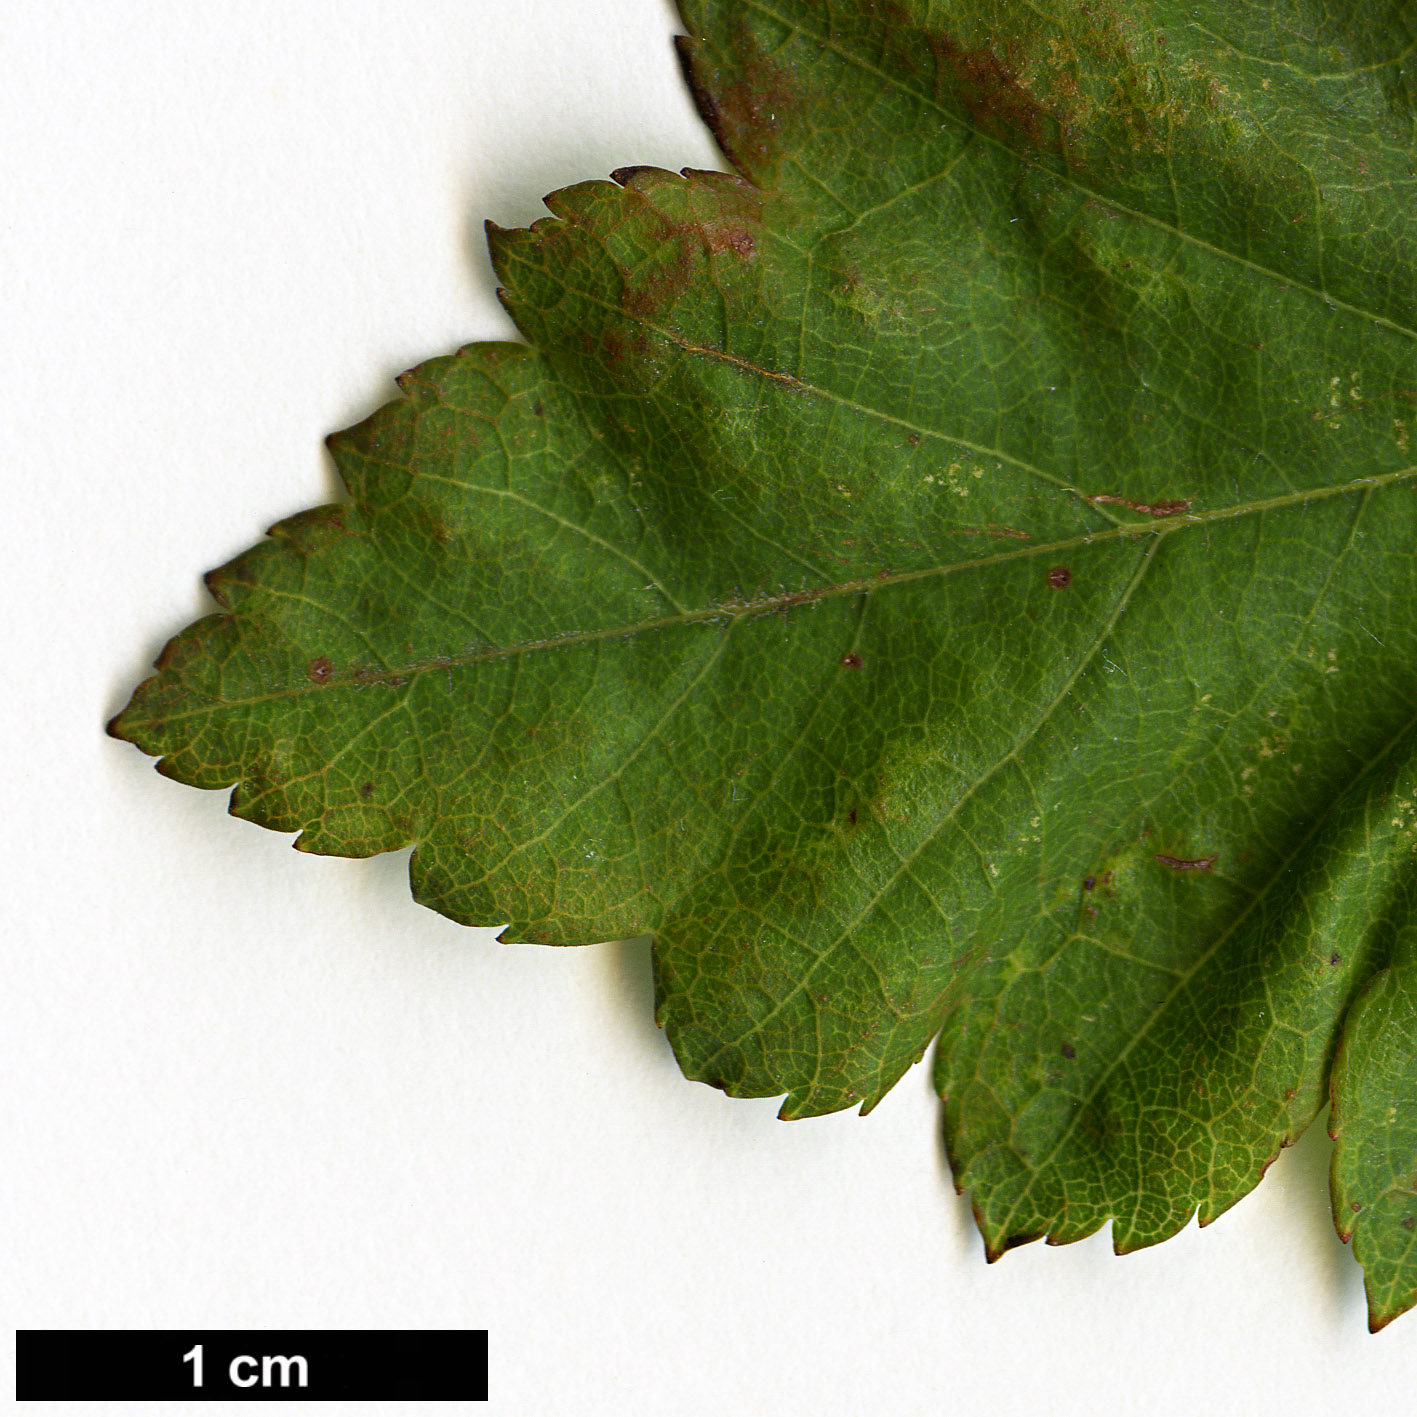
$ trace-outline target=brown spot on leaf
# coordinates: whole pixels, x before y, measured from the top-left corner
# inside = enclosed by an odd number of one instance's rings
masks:
[[[717,65],[705,47],[689,38],[676,43],[695,103],[722,150],[745,176],[764,187],[773,187],[772,176],[782,149],[782,131],[800,114],[804,106],[803,79],[762,48],[749,22],[741,19],[720,40],[729,62]]]
[[[1190,499],[1175,499],[1153,503],[1137,502],[1127,498],[1110,494],[1097,494],[1085,498],[1092,505],[1120,505],[1136,513],[1158,518],[1168,517],[1188,511],[1191,505]]]
[[[936,92],[951,92],[964,109],[972,125],[989,133],[1015,133],[1036,146],[1057,128],[1066,128],[1066,122],[1054,109],[1038,100],[1022,83],[1018,75],[990,44],[966,49],[951,36],[931,34],[925,37],[937,65]]]
[[[1336,951],[1335,951],[1329,955],[1329,965],[1336,968],[1341,962],[1341,955]]]
[[[1096,876],[1090,875],[1083,881],[1083,890],[1090,892],[1095,888],[1096,882]]]
[[[756,254],[756,239],[750,230],[740,227],[728,227],[718,224],[710,224],[704,227],[704,238],[710,252],[715,254],[727,251],[746,259]]]
[[[1417,1228],[1417,1216],[1407,1216],[1401,1223],[1401,1228],[1410,1232]]]
[[[1156,853],[1153,859],[1175,871],[1190,871],[1211,872],[1219,853],[1200,858],[1181,858],[1163,853]]]
[[[904,5],[898,0],[872,0],[867,7],[884,29],[880,67],[885,74],[907,73],[971,127],[1003,141],[1008,147],[1052,150],[1071,168],[1081,167],[1090,132],[1105,124],[1106,148],[1158,147],[1158,128],[1178,112],[1175,96],[1158,92],[1152,49],[1142,60],[1133,46],[1141,38],[1161,42],[1154,20],[1127,21],[1107,3],[1069,5],[1067,18],[1044,18],[1041,8],[1030,5],[982,7],[992,18],[971,25],[966,15],[956,11],[960,28],[947,33],[931,31],[921,20],[922,5]]]
[[[855,826],[857,823],[857,809],[853,808],[849,810],[848,817],[851,825]]]
[[[705,261],[724,253],[746,262],[757,255],[756,227],[761,217],[762,197],[747,184],[722,174],[686,170],[681,177],[644,167],[634,172],[648,174],[627,193],[626,201],[637,225],[645,224],[654,252],[651,261],[626,272],[621,307],[635,320],[652,321],[665,315],[688,287],[701,278]]]
[[[840,663],[844,668],[856,670],[862,667],[863,661],[860,655],[853,651],[842,656]]]
[[[366,782],[359,787],[359,795],[362,800],[367,801],[371,798],[374,792],[374,784],[371,782]]]
[[[1062,589],[1070,585],[1072,578],[1071,570],[1066,566],[1058,566],[1051,569],[1047,574],[1047,582],[1053,589]]]
[[[1075,1059],[1076,1055],[1074,1047],[1068,1042],[1064,1041],[1061,1046],[1061,1052],[1063,1057],[1067,1060],[1071,1061]]]
[[[661,236],[653,263],[636,272],[633,283],[626,285],[621,296],[621,307],[633,318],[640,321],[652,321],[664,315],[694,280],[696,266],[692,238],[684,229],[672,235],[667,227]]]
[[[328,682],[333,673],[333,665],[328,658],[321,656],[311,660],[307,666],[307,672],[309,677],[313,682],[321,684]]]

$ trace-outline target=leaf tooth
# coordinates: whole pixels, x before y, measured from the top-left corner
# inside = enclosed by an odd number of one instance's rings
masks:
[[[628,165],[616,169],[610,174],[612,179],[623,188],[628,188],[639,178],[643,175],[663,172],[663,170],[649,165]]]

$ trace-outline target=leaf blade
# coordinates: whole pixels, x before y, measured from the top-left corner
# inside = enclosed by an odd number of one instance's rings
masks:
[[[359,856],[410,844],[415,897],[460,921],[506,926],[502,937],[563,943],[654,932],[658,1015],[687,1074],[742,1095],[784,1095],[785,1117],[874,1104],[943,1029],[936,1071],[955,1182],[969,1188],[991,1257],[1027,1239],[1075,1240],[1112,1220],[1119,1251],[1151,1243],[1231,1206],[1319,1110],[1346,1005],[1385,956],[1411,872],[1405,818],[1381,825],[1387,799],[1412,790],[1417,507],[1404,402],[1416,381],[1411,205],[1377,195],[1410,184],[1414,145],[1393,15],[1308,47],[1264,25],[1232,39],[1167,29],[1161,4],[1048,24],[994,4],[950,6],[953,30],[930,30],[925,7],[693,2],[683,52],[696,96],[743,176],[634,169],[548,197],[552,216],[525,232],[490,232],[505,303],[537,352],[484,345],[409,373],[403,399],[331,443],[354,504],[297,517],[213,579],[227,615],[192,627],[114,726],[187,782],[236,788],[233,812],[301,835],[303,849]],[[1368,184],[1312,181],[1337,162]]]

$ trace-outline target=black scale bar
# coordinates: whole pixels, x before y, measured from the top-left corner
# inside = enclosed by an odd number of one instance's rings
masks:
[[[486,1330],[376,1331],[286,1330],[214,1331],[20,1330],[16,1332],[16,1398],[21,1401],[453,1401],[488,1401],[488,1335]]]

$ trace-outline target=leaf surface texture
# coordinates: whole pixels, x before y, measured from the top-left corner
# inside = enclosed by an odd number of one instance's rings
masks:
[[[1355,1222],[1376,1324],[1417,1298],[1417,1034],[1410,944],[1417,837],[1417,265],[1416,6],[1409,3],[1130,4],[683,0],[685,72],[734,172],[631,170],[555,193],[530,231],[491,231],[494,263],[526,345],[477,345],[409,372],[400,399],[330,443],[352,500],[297,516],[208,580],[222,610],[180,634],[114,726],[181,782],[234,790],[231,810],[320,852],[359,857],[411,845],[414,896],[457,921],[505,926],[503,939],[569,944],[652,932],[659,1017],[687,1074],[738,1095],[782,1095],[787,1118],[874,1104],[934,1041],[948,1155],[993,1256],[1027,1239],[1078,1240],[1110,1221],[1119,1251],[1154,1243],[1235,1203],[1338,1090],[1335,1207]]]

